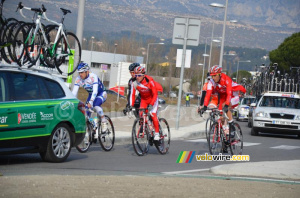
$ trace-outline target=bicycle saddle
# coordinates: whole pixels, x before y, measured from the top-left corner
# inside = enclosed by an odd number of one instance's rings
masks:
[[[71,11],[63,8],[60,8],[65,16],[67,13],[71,13]]]

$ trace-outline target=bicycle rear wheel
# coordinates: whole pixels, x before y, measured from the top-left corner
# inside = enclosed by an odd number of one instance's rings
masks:
[[[115,139],[115,133],[113,124],[111,120],[108,116],[105,115],[107,122],[108,123],[107,130],[103,132],[102,133],[101,122],[98,123],[98,136],[99,142],[103,150],[108,151],[109,151],[113,148]]]
[[[168,152],[170,145],[170,131],[168,123],[164,118],[160,118],[159,121],[159,131],[160,139],[157,144],[156,142],[155,145],[157,149],[160,154],[166,154]]]
[[[143,128],[142,130],[143,124],[143,122],[140,122],[140,119],[136,119],[134,122],[132,132],[132,144],[135,152],[138,156],[142,156],[146,154],[149,150],[149,134],[145,131],[143,135]]]
[[[67,32],[66,35],[67,36],[61,35],[57,42],[55,47],[54,54],[55,58],[54,59],[55,65],[58,71],[62,74],[72,75],[77,69],[78,66],[81,60],[81,48],[80,43],[76,35],[70,32]],[[63,64],[68,56],[73,57],[73,68],[69,68],[68,64]]]
[[[76,146],[76,149],[81,153],[83,153],[87,152],[91,144],[91,136],[90,134],[92,133],[92,129],[89,123],[87,123],[86,126],[86,131],[85,136],[82,142]]]
[[[235,130],[235,134],[234,138],[230,138],[229,141],[230,139],[230,150],[232,155],[241,155],[243,150],[243,138],[242,131],[238,123],[233,123],[234,128]],[[231,134],[231,131],[230,132]]]
[[[218,123],[214,123],[210,128],[209,135],[209,139],[208,143],[209,149],[211,155],[219,155],[217,154],[222,153],[223,145],[224,147],[223,142],[221,136],[219,134],[220,132],[218,128]]]

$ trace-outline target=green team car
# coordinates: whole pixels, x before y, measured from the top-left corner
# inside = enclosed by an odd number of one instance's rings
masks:
[[[30,153],[34,152],[38,152],[44,161],[55,162],[62,162],[66,160],[70,153],[72,147],[77,145],[83,140],[85,132],[85,111],[84,104],[77,99],[73,95],[64,83],[62,79],[42,70],[36,70],[22,69],[10,66],[0,66],[0,154]]]

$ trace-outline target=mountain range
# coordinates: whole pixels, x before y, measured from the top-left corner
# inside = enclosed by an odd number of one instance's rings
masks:
[[[218,3],[225,4],[226,0],[86,0],[85,5],[84,33],[89,32],[113,33],[125,31],[133,31],[142,34],[159,38],[168,39],[172,39],[173,31],[174,19],[178,17],[186,17],[197,18],[201,20],[201,43],[205,42],[205,37],[211,37],[212,33],[212,24],[215,23],[214,36],[221,37],[224,17],[224,9],[208,6],[212,3]],[[228,7],[225,46],[256,48],[271,50],[276,49],[281,42],[287,37],[296,32],[300,31],[300,0],[228,0]],[[61,7],[72,10],[72,13],[66,16],[65,24],[69,29],[76,30],[76,26],[79,0],[27,0],[24,5],[30,7],[40,7],[43,3],[47,9],[47,17],[59,21],[62,15],[59,9]],[[4,3],[3,14],[6,17],[14,17],[21,19],[20,15],[15,12],[17,5],[20,0],[8,0]],[[237,23],[230,23],[229,20],[237,20]],[[28,10],[26,16],[32,15]]]

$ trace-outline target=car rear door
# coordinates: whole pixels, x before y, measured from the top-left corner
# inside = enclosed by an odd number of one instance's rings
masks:
[[[8,72],[2,71],[0,73],[0,141],[9,140],[11,137],[11,133],[15,131],[16,131],[17,115],[17,109],[14,104],[12,100],[12,93],[10,88],[9,77]],[[4,142],[0,143],[1,146],[4,146]]]

